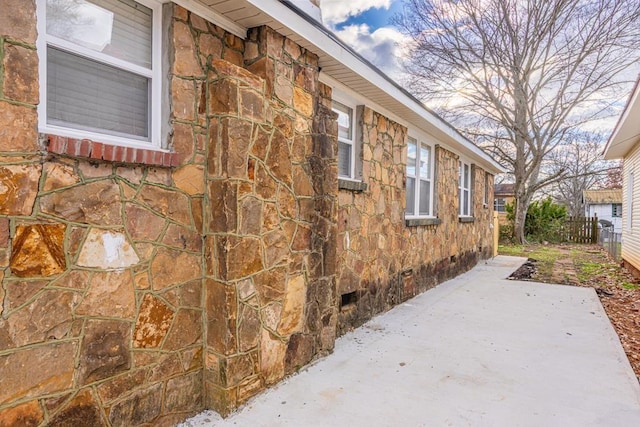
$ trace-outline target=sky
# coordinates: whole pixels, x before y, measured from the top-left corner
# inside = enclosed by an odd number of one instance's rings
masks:
[[[402,55],[402,43],[405,37],[390,21],[393,16],[402,11],[402,0],[321,0],[322,13],[324,24],[335,33],[346,43],[352,47],[388,75],[397,80],[402,79],[402,69],[399,59]]]
[[[407,39],[391,22],[393,16],[402,12],[403,8],[403,0],[320,0],[321,4],[323,23],[345,42],[389,76],[401,84],[404,79],[404,75],[400,58],[408,56],[401,46]],[[590,132],[594,131],[605,132],[612,130],[617,120],[618,116],[613,116],[583,125],[584,130]],[[628,94],[624,93],[615,103],[617,109],[622,113]],[[640,67],[629,71],[629,80],[635,80]]]

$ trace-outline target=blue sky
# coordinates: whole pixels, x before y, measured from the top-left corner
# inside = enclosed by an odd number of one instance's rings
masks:
[[[402,45],[405,38],[390,22],[391,17],[402,10],[403,0],[321,0],[321,4],[324,24],[338,35],[345,42],[391,77],[397,80],[402,80],[402,69],[400,57],[402,56]]]
[[[407,50],[402,46],[407,44],[408,40],[401,32],[390,23],[391,17],[403,10],[403,0],[320,0],[324,25],[330,29],[346,43],[388,75],[402,85],[406,78],[402,65],[402,58],[407,56]],[[600,120],[595,120],[584,126],[584,130],[601,130],[608,127],[612,128],[615,123],[615,116]],[[622,94],[619,101],[621,110],[624,105],[627,94]],[[635,79],[638,68],[630,71],[631,79]]]
[[[397,0],[392,2],[389,8],[382,7],[369,9],[357,15],[351,16],[345,21],[336,25],[335,29],[339,30],[346,26],[352,25],[367,24],[372,31],[374,31],[381,27],[391,26],[390,19],[394,14],[402,11],[402,0]]]

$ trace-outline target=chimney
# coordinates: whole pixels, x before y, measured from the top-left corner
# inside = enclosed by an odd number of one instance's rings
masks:
[[[321,7],[320,6],[321,0],[289,0],[290,4],[291,3],[307,14],[319,22],[322,23]]]

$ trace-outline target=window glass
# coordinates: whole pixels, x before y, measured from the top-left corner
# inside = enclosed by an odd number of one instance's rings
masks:
[[[419,215],[430,215],[430,182],[421,180],[420,184]]]
[[[332,110],[338,114],[337,120],[338,126],[338,174],[340,177],[353,178],[355,174],[354,169],[354,152],[353,109],[344,105],[334,100]]]
[[[152,62],[152,10],[132,0],[47,0],[46,11],[46,30],[48,35],[54,36],[93,51],[98,52],[150,69]]]
[[[412,177],[408,177],[407,180],[407,201],[406,199],[407,206],[406,210],[408,215],[415,215],[415,183],[416,179]]]
[[[344,176],[348,177],[351,176],[351,164],[352,146],[341,141],[338,141],[338,172],[339,176]]]
[[[338,120],[337,118],[339,128],[338,137],[350,140],[352,140],[352,122],[353,110],[350,108],[338,102],[334,101],[333,104],[333,109],[338,115]]]
[[[406,214],[411,216],[415,215],[424,216],[428,216],[432,215],[432,183],[431,148],[418,142],[415,138],[408,138],[407,143],[407,168],[406,172],[407,180],[406,191]]]
[[[147,139],[149,135],[149,79],[144,77],[79,56],[49,47],[47,51],[47,75],[48,79],[47,92],[47,123],[60,126],[69,126],[75,128],[143,139]]]
[[[407,147],[407,175],[416,176],[416,172],[417,150],[417,145],[415,140],[409,140]]]
[[[153,46],[154,32],[159,28],[153,20],[160,17],[161,4],[152,3],[147,7],[133,0],[38,0],[38,17],[41,27],[38,44],[40,80],[42,98],[39,107],[39,127],[41,132],[122,145],[161,145],[159,92],[163,86],[157,80],[161,75],[160,64],[155,62],[159,58],[160,46]]]
[[[461,161],[459,163],[459,184],[458,193],[460,216],[467,216],[471,215],[471,199],[470,176],[470,165]]]
[[[425,146],[421,146],[420,155],[420,178],[430,178],[430,148]]]

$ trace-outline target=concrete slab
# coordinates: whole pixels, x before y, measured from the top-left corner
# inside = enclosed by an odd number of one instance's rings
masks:
[[[640,387],[613,329],[593,289],[503,280],[526,259],[500,256],[401,305],[339,339],[334,353],[251,401],[246,407],[224,420],[210,410],[186,422],[186,426],[580,426],[640,426]]]

